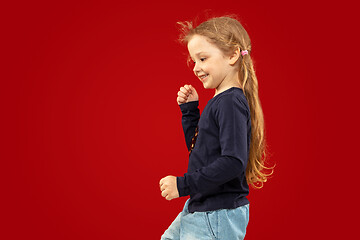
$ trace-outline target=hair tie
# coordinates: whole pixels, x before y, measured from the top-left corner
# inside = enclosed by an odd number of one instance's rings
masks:
[[[248,51],[246,50],[242,50],[241,53],[242,57],[243,56],[248,54]]]

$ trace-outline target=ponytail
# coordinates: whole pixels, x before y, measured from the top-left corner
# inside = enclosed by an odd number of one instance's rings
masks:
[[[246,97],[249,105],[251,118],[251,141],[249,154],[249,158],[246,170],[246,177],[248,184],[249,184],[256,188],[262,188],[264,182],[266,182],[268,177],[273,173],[273,167],[271,168],[264,166],[266,155],[266,149],[265,126],[263,113],[260,101],[258,94],[258,81],[255,72],[252,60],[249,54],[242,57],[239,72],[239,78]],[[263,170],[266,169],[271,169],[271,173],[264,173]]]

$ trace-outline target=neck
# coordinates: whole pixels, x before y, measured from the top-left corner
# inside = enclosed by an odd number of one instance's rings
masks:
[[[239,81],[237,71],[235,75],[234,73],[230,78],[225,78],[215,90],[215,94],[214,96],[218,95],[218,94],[227,90],[233,87],[242,88]]]

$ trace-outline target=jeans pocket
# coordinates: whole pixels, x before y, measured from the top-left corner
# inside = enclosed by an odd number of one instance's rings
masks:
[[[217,238],[217,226],[218,222],[216,216],[214,216],[218,213],[215,211],[211,212],[205,212],[204,215],[206,223],[210,232],[211,236],[215,239]]]

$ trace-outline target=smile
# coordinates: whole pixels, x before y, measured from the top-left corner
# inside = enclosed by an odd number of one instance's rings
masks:
[[[206,75],[202,75],[198,76],[201,81],[205,80],[208,76],[208,74],[204,74]]]

